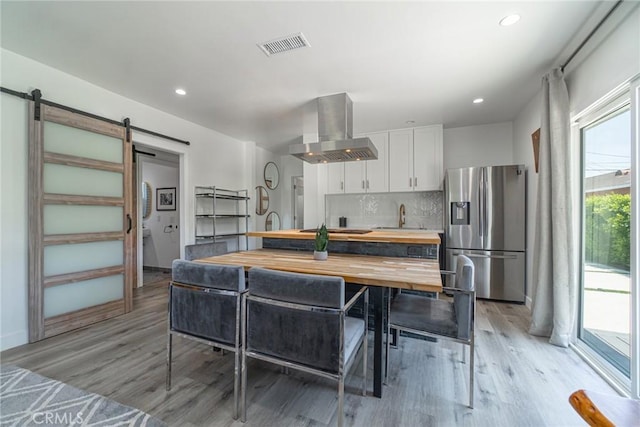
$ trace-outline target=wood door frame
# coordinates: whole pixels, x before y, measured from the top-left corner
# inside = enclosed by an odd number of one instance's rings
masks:
[[[35,118],[35,102],[29,102],[29,130],[28,221],[29,233],[28,252],[29,342],[33,342],[131,311],[132,305],[132,273],[135,261],[135,222],[132,216],[131,172],[132,148],[124,127],[47,105],[40,105],[40,119]],[[94,242],[122,240],[124,246],[123,265],[44,277],[44,247],[48,245]],[[46,287],[113,275],[124,274],[122,299],[77,310],[48,318],[44,317],[44,291]],[[106,197],[84,196],[44,193],[44,163],[50,163],[123,173],[122,197]],[[79,157],[45,152],[44,147],[44,121],[51,122],[117,138],[123,141],[123,155],[122,164]],[[53,204],[107,206],[123,206],[122,231],[49,235],[44,235],[44,206]]]

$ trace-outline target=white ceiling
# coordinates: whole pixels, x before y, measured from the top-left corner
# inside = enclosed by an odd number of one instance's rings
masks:
[[[512,120],[538,90],[541,76],[552,66],[558,66],[570,40],[601,3],[592,1],[476,2],[144,2],[11,2],[2,0],[2,46],[130,98],[242,140],[250,140],[270,150],[279,151],[311,129],[305,129],[304,109],[319,96],[347,91],[354,103],[354,133],[441,123],[447,128]],[[255,44],[301,31],[312,47],[267,57]],[[510,13],[520,13],[522,21],[510,27],[499,27],[498,20]],[[179,86],[188,93],[182,98],[173,92]],[[486,99],[482,105],[471,104],[476,96]]]

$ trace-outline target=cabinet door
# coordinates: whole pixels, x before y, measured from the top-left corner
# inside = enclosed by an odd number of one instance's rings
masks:
[[[441,190],[443,178],[442,135],[442,125],[435,125],[433,126],[424,127],[414,129],[414,178],[413,187],[414,191],[424,191]]]
[[[396,191],[413,191],[413,129],[389,131],[389,190],[393,192]]]
[[[351,161],[344,163],[344,193],[364,193],[366,190],[366,174],[365,161]]]
[[[326,165],[327,167],[327,194],[335,194],[344,193],[344,163],[330,163]]]
[[[366,162],[366,184],[367,192],[389,192],[389,169],[388,156],[389,136],[388,132],[384,132],[380,133],[370,134],[367,135],[372,141],[376,147],[378,152],[378,160],[371,160]]]

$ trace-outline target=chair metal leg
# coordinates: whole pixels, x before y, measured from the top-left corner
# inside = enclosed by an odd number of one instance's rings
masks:
[[[343,427],[344,423],[344,374],[339,378],[338,395],[338,411],[337,415],[338,419],[338,427]]]
[[[247,375],[246,356],[244,347],[242,351],[241,366],[241,392],[242,410],[241,421],[244,422],[246,421],[246,412],[247,406],[246,397],[247,379]]]
[[[172,354],[172,335],[169,331],[167,339],[167,348],[166,371],[166,389],[168,392],[171,388],[171,376]]]
[[[386,385],[388,384],[388,377],[390,362],[389,363],[390,355],[390,343],[391,337],[390,316],[391,294],[391,290],[388,288],[389,294],[387,310],[387,329],[386,340],[385,365],[385,374],[383,383]]]
[[[472,337],[471,343],[469,347],[470,356],[470,373],[469,406],[472,410],[474,406],[474,357],[475,359],[474,350],[474,341]]]
[[[363,391],[362,389],[363,396],[366,396],[367,380],[367,373],[368,351],[368,317],[369,309],[368,311],[369,301],[369,292],[367,288],[364,298],[364,323],[363,350]]]
[[[238,420],[239,412],[239,400],[240,378],[240,357],[241,357],[239,348],[236,348],[235,357],[234,356],[235,361],[234,370],[234,409],[233,418]]]

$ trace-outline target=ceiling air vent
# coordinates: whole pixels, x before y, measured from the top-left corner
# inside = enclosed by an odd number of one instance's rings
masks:
[[[300,33],[278,38],[273,40],[258,44],[258,46],[268,57],[275,54],[293,50],[310,46],[304,35],[301,33]]]

